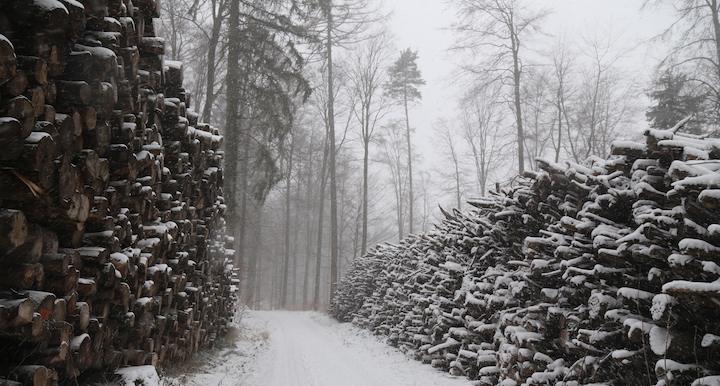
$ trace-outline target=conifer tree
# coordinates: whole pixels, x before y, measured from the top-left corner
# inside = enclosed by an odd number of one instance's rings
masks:
[[[683,119],[693,114],[693,118],[685,124],[685,130],[699,135],[699,126],[702,122],[702,117],[698,116],[702,111],[705,95],[694,95],[687,90],[688,82],[688,78],[686,74],[682,73],[674,73],[670,71],[666,71],[662,76],[654,81],[653,90],[646,95],[654,101],[654,105],[649,108],[646,114],[650,127],[663,130],[670,129]]]
[[[412,157],[411,140],[411,129],[409,117],[409,105],[422,98],[419,87],[425,84],[420,71],[417,65],[418,56],[417,51],[413,51],[409,48],[401,52],[400,56],[394,64],[389,68],[388,72],[390,80],[386,85],[386,91],[389,96],[396,100],[403,106],[405,115],[408,163],[409,223],[408,231],[412,234],[414,217],[413,210],[413,200],[414,202],[413,189]]]

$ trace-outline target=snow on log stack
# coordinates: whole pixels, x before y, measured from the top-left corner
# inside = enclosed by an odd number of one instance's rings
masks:
[[[198,122],[198,115],[186,108],[187,96],[182,86],[182,64],[163,60],[164,41],[154,35],[153,20],[159,14],[156,0],[17,0],[0,2],[0,384],[51,385],[103,372],[108,373],[123,365],[161,364],[192,355],[200,346],[209,345],[227,328],[234,304],[233,285],[223,238],[222,159],[222,138],[214,127]]]
[[[528,183],[505,192],[471,202],[477,209],[469,213],[445,213],[446,220],[430,233],[406,238],[397,245],[382,245],[357,260],[341,284],[330,310],[337,319],[352,322],[386,336],[387,341],[420,360],[455,374],[469,377],[478,385],[583,385],[594,384],[639,385],[720,385],[720,168],[720,141],[666,131],[648,130],[646,145],[616,141],[610,159],[591,158],[584,164],[558,164],[539,160],[540,172],[527,172]]]

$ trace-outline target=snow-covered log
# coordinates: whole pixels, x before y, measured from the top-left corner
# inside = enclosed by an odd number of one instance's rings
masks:
[[[715,321],[720,317],[720,193],[720,142],[671,131],[647,130],[647,143],[615,142],[609,159],[592,158],[582,165],[538,160],[540,172],[528,173],[523,183],[500,194],[470,201],[475,211],[446,213],[446,219],[427,234],[405,238],[396,245],[381,245],[356,260],[341,284],[329,312],[337,318],[368,328],[414,357],[453,374],[467,376],[479,385],[514,384],[652,384],[664,385],[701,384],[720,377],[720,328]]]
[[[132,1],[25,0],[0,2],[0,238],[0,384],[83,384],[89,372],[112,374],[119,366],[161,365],[188,358],[201,347],[212,345],[228,326],[234,312],[236,280],[225,245],[222,188],[222,139],[217,128],[197,121],[198,114],[186,108],[181,63],[169,62],[163,66],[164,40],[153,35],[152,22],[158,10]]]

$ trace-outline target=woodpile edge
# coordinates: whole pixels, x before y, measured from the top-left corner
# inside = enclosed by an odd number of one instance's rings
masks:
[[[188,358],[201,347],[211,346],[227,329],[236,304],[237,279],[233,276],[231,238],[224,236],[222,181],[223,138],[216,128],[198,121],[198,114],[187,108],[189,95],[182,86],[182,63],[164,60],[164,40],[155,35],[154,21],[160,14],[157,0],[0,0],[0,385],[39,385],[76,384],[85,380],[105,378],[121,366],[162,365]]]
[[[340,285],[329,311],[335,318],[369,329],[417,359],[482,385],[720,385],[720,178],[720,140],[660,130],[646,130],[646,143],[615,142],[609,159],[592,158],[581,164],[558,164],[540,159],[538,172],[525,172],[526,181],[519,186],[472,202],[474,211],[445,213],[446,219],[429,233],[409,236],[396,245],[381,245],[355,261]]]

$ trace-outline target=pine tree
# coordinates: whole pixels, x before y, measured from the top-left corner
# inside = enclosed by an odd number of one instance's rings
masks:
[[[409,105],[422,98],[419,87],[425,84],[420,71],[417,65],[417,60],[418,56],[417,51],[413,51],[409,48],[401,52],[400,57],[388,70],[390,80],[386,85],[386,91],[389,96],[402,104],[405,114],[406,132],[408,155],[409,217],[409,233],[413,233],[413,223],[414,219],[413,212],[413,185],[412,158],[409,113]]]

